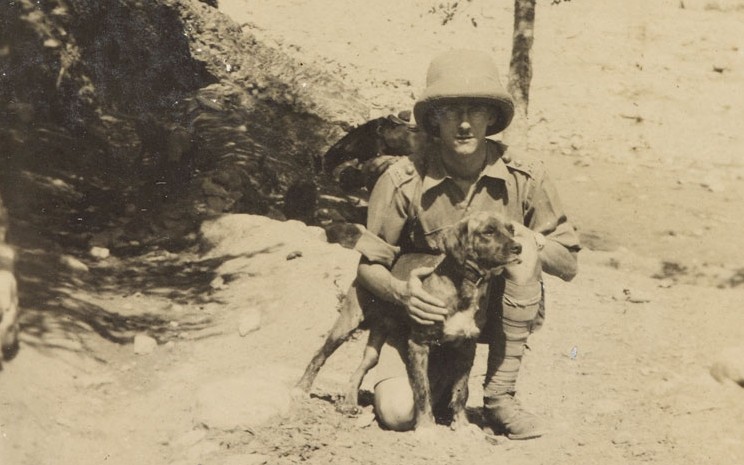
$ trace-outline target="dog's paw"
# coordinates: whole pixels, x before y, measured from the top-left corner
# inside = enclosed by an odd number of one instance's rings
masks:
[[[340,401],[340,402],[336,404],[336,411],[344,415],[351,417],[356,417],[360,415],[362,411],[361,407],[360,407],[355,403],[347,402],[345,399]]]
[[[8,345],[4,345],[1,349],[3,359],[9,361],[13,359],[18,354],[20,346],[19,347],[18,339],[15,339],[14,342]]]
[[[296,386],[291,389],[290,393],[291,399],[295,402],[299,402],[304,400],[310,397],[308,391],[299,386]]]
[[[465,423],[461,422],[454,422],[450,425],[450,429],[454,431],[457,436],[469,438],[483,438],[485,435],[484,431],[478,426],[472,423],[466,421]]]

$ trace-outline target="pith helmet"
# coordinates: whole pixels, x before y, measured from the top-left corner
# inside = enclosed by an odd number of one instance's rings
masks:
[[[414,106],[414,115],[418,125],[430,134],[436,130],[431,125],[429,113],[437,104],[444,103],[448,100],[472,99],[486,102],[496,107],[497,121],[487,128],[487,135],[495,134],[504,130],[510,123],[514,114],[514,102],[500,82],[498,69],[491,56],[483,52],[471,50],[452,50],[439,55],[432,60],[427,72],[426,87]]]

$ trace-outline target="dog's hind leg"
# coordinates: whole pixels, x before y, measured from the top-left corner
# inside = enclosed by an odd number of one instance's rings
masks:
[[[359,326],[363,319],[363,314],[356,295],[356,287],[354,284],[349,291],[337,319],[334,324],[322,347],[314,356],[308,365],[302,377],[295,386],[295,389],[305,393],[309,392],[319,371],[326,361],[349,337]]]
[[[383,324],[374,324],[370,329],[368,340],[363,355],[361,363],[352,375],[349,382],[348,389],[343,401],[337,406],[337,410],[346,414],[355,414],[359,413],[358,400],[358,394],[363,380],[367,373],[378,364],[382,347],[387,338],[387,332]]]

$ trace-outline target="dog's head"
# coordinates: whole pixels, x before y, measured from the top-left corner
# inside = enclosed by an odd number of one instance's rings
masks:
[[[497,214],[486,212],[478,212],[461,220],[445,233],[443,243],[444,252],[464,266],[469,262],[473,263],[482,270],[497,273],[501,272],[506,265],[518,262],[521,251],[521,245],[514,240],[514,229],[512,225],[504,220]]]

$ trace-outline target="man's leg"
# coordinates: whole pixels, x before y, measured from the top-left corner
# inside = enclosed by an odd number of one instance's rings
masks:
[[[381,373],[379,379],[374,388],[374,396],[375,410],[380,424],[389,429],[397,431],[406,431],[412,429],[415,423],[415,412],[413,394],[403,361],[407,356],[406,344],[407,340],[405,334],[396,334],[388,338],[387,346],[383,349],[380,362]],[[440,421],[447,418],[451,392],[451,379],[447,376],[448,368],[448,362],[442,349],[434,347],[430,353],[429,374],[435,418]]]
[[[524,410],[515,398],[516,384],[524,352],[526,342],[538,313],[542,298],[542,287],[539,281],[526,284],[516,284],[508,281],[504,284],[494,287],[491,295],[490,316],[491,332],[489,346],[488,367],[484,387],[484,398],[485,416],[498,431],[508,435],[512,439],[527,439],[541,436],[546,431],[542,422],[537,416]],[[503,285],[503,299],[501,292]]]

